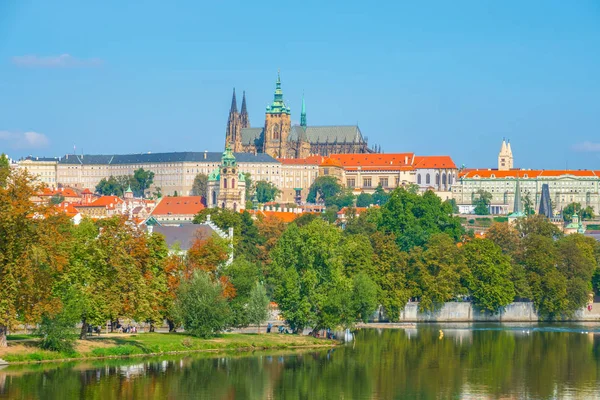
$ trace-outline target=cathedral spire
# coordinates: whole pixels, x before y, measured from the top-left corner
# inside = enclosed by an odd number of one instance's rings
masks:
[[[306,128],[307,124],[306,117],[306,111],[305,104],[304,93],[302,97],[301,116],[300,125],[305,128]]]
[[[233,90],[232,102],[231,105],[230,113],[237,113],[237,107],[236,98],[235,87]]]
[[[272,114],[290,114],[290,108],[286,106],[283,100],[283,96],[281,86],[280,72],[278,71],[275,93],[274,92],[274,97],[273,101],[271,105],[267,106],[267,113]]]
[[[243,93],[242,106],[241,105],[240,119],[240,127],[243,128],[249,128],[250,126],[249,116],[248,115],[246,103],[245,90]]]

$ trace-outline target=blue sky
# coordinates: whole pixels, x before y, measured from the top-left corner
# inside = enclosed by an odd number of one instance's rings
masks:
[[[232,88],[246,92],[252,126],[262,126],[265,106],[271,101],[277,69],[281,69],[284,97],[292,109],[293,121],[299,121],[301,97],[305,93],[309,125],[358,124],[371,144],[381,144],[386,153],[412,151],[422,155],[450,154],[456,163],[474,167],[493,167],[503,137],[510,138],[518,167],[533,168],[600,168],[600,1],[522,1],[324,2],[308,0],[291,2],[227,1],[130,1],[0,0],[0,149],[15,158],[29,154],[55,157],[69,152],[110,153],[222,150]]]

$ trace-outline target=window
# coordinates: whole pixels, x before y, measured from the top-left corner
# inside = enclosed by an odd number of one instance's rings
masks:
[[[420,185],[422,183],[421,176],[419,173],[417,176],[417,183]]]
[[[430,174],[426,174],[426,184],[430,184]]]
[[[351,188],[355,187],[355,179],[353,178],[348,178],[347,181],[347,186]]]
[[[382,187],[388,187],[388,178],[386,177],[380,177],[379,182]]]
[[[371,178],[363,178],[363,186],[366,187],[371,187],[372,185],[372,183]]]

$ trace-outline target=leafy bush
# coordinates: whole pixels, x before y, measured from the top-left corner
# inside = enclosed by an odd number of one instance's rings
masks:
[[[65,315],[65,313],[61,313],[51,317],[45,313],[42,318],[40,325],[36,333],[41,336],[40,347],[44,349],[49,350],[66,353],[73,353],[75,349],[75,343],[77,336],[74,330],[74,324],[72,320]]]
[[[218,282],[213,282],[207,272],[197,270],[190,279],[184,281],[178,289],[174,307],[178,319],[182,322],[185,329],[189,334],[205,338],[213,336],[217,333],[222,331],[229,326],[230,309],[226,299],[223,294],[222,285]]]

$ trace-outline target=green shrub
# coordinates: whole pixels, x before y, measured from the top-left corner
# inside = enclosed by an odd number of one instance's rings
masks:
[[[508,221],[508,217],[494,217],[493,220],[495,222],[506,222]]]
[[[469,224],[473,225],[475,222],[475,220],[473,219],[469,219],[468,222]]]
[[[72,320],[65,315],[65,313],[60,313],[54,316],[50,316],[46,314],[42,316],[42,320],[36,333],[41,336],[40,346],[42,349],[66,353],[73,353],[77,336],[74,330],[74,324]]]
[[[192,335],[207,338],[213,336],[217,333],[222,331],[228,327],[230,316],[230,310],[227,301],[223,295],[222,286],[217,282],[212,282],[211,278],[205,271],[196,271],[192,277],[182,283],[177,293],[177,297],[174,305],[174,309],[178,319],[182,322],[186,332]]]

